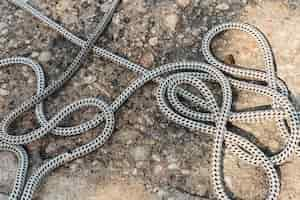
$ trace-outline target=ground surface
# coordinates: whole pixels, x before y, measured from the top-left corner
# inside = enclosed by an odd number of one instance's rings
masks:
[[[156,105],[154,93],[155,84],[149,84],[138,91],[117,114],[117,126],[114,135],[104,147],[96,152],[73,162],[55,171],[46,179],[35,196],[37,200],[49,199],[74,200],[86,199],[91,200],[111,199],[116,200],[205,200],[213,198],[209,175],[212,138],[204,135],[200,137],[167,121],[160,113]],[[148,68],[153,68],[161,64],[182,60],[203,61],[200,49],[202,36],[211,26],[227,21],[242,21],[256,25],[266,34],[272,44],[277,62],[279,76],[286,81],[294,96],[295,102],[300,101],[300,67],[300,35],[300,4],[296,1],[198,0],[123,0],[108,29],[98,42],[99,46],[104,47]],[[1,0],[0,5],[0,58],[4,58],[19,55],[31,57],[42,64],[49,81],[53,80],[66,69],[78,51],[76,47],[23,11],[10,4],[8,0]],[[112,63],[93,57],[63,89],[47,100],[47,111],[50,116],[64,106],[83,97],[102,96],[108,101],[112,101],[137,75]],[[83,0],[31,0],[32,4],[79,36],[84,38],[90,32],[110,5],[109,1]],[[225,156],[225,177],[227,185],[238,199],[263,199],[266,191],[266,185],[263,174],[260,170],[244,164],[229,154]],[[19,67],[0,70],[0,118],[35,92],[35,79],[32,72],[27,67]],[[228,32],[214,44],[215,50],[221,59],[232,55],[237,64],[261,68],[262,64],[255,43],[245,35],[237,32]],[[85,142],[92,138],[101,128],[79,137],[66,139],[49,136],[26,147],[30,153],[32,169],[39,165],[45,160]],[[296,158],[280,167],[282,182],[281,200],[293,200],[300,199],[300,159]],[[278,136],[273,124],[261,124],[252,125],[238,125],[254,134],[265,149],[278,150],[282,141]],[[12,186],[16,164],[12,154],[1,152],[0,161],[0,200],[5,199]],[[268,103],[266,99],[250,94],[238,93],[235,105],[237,109]],[[37,126],[34,115],[30,113],[15,125],[19,134]],[[90,118],[95,114],[95,110],[85,110],[80,113],[74,114],[67,124]]]

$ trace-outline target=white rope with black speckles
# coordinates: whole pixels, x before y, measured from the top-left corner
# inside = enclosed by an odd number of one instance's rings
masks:
[[[181,62],[163,65],[152,70],[147,70],[141,66],[131,62],[104,49],[94,46],[95,41],[101,34],[109,22],[120,0],[114,0],[110,11],[106,14],[94,33],[86,41],[77,37],[41,13],[23,0],[11,0],[11,2],[25,10],[61,34],[67,39],[79,46],[81,50],[69,67],[58,80],[47,86],[42,68],[31,59],[18,57],[0,60],[0,67],[16,64],[26,65],[32,68],[37,78],[37,94],[33,96],[7,114],[0,124],[0,150],[14,152],[19,160],[19,166],[13,190],[10,195],[9,200],[27,200],[32,199],[33,194],[43,177],[58,167],[73,160],[86,155],[102,146],[112,134],[114,126],[114,114],[136,90],[140,88],[146,83],[152,80],[160,84],[157,91],[157,99],[160,110],[169,120],[200,133],[211,134],[214,138],[212,157],[212,182],[216,198],[222,200],[230,199],[225,190],[223,174],[223,151],[226,146],[234,155],[250,164],[264,169],[268,184],[268,193],[265,199],[272,200],[278,199],[280,188],[280,181],[275,167],[289,159],[292,154],[298,152],[299,134],[299,116],[288,97],[289,92],[286,86],[276,75],[272,52],[267,40],[261,32],[251,25],[236,23],[227,23],[215,27],[208,32],[202,42],[202,52],[208,64],[196,62]],[[96,98],[83,99],[67,106],[54,115],[50,120],[46,118],[43,108],[43,100],[62,87],[76,73],[87,56],[91,49],[98,56],[109,60],[140,74],[139,78],[132,82],[110,105]],[[223,63],[216,59],[210,49],[211,41],[221,32],[233,29],[239,30],[248,33],[256,39],[263,55],[266,71],[234,67]],[[104,130],[94,140],[71,151],[62,154],[45,162],[32,175],[26,179],[28,164],[28,155],[21,145],[25,145],[37,140],[50,133],[60,136],[72,136],[81,134],[102,124],[105,120]],[[255,123],[264,120],[275,120],[281,134],[285,140],[285,144],[281,151],[271,156],[267,156],[260,148],[245,138],[227,129],[227,122],[240,122]],[[232,87],[252,92],[272,98],[271,109],[254,111],[238,112],[232,112]],[[35,107],[36,115],[41,127],[23,135],[10,135],[8,129],[12,123],[25,112]],[[69,115],[82,108],[91,106],[97,107],[101,112],[89,121],[73,127],[59,127],[60,123]],[[222,102],[219,106],[214,95],[204,82],[213,82],[219,84],[222,92]],[[181,88],[182,85],[189,85],[197,89],[200,95],[196,95]],[[192,105],[207,112],[202,112],[187,105],[181,101],[179,97],[183,98]],[[253,83],[253,80],[259,82],[264,84]],[[168,75],[165,79],[160,77]]]

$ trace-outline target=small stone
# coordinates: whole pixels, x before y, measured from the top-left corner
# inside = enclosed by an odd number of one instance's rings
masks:
[[[186,8],[189,4],[190,6],[191,0],[176,0],[177,5],[183,8]]]
[[[3,29],[4,30],[7,26],[7,24],[3,22],[0,22],[0,31],[1,33]]]
[[[216,9],[226,11],[224,10],[228,10],[230,8],[228,4],[224,3],[220,3],[222,4],[218,4],[216,7]]]
[[[9,196],[4,194],[1,194],[0,192],[0,200],[8,200],[9,198]]]
[[[7,35],[9,30],[8,29],[4,29],[0,32],[0,36],[1,34],[2,36]]]
[[[7,40],[5,37],[0,37],[0,44],[4,44]]]
[[[234,65],[235,63],[235,59],[233,55],[231,54],[229,54],[225,56],[224,59],[224,63],[230,65]]]
[[[148,68],[152,66],[154,62],[154,57],[152,53],[150,52],[146,52],[141,58],[140,62],[141,64],[142,65]]]
[[[143,161],[148,160],[151,153],[151,147],[149,146],[137,146],[130,150],[130,153],[134,160],[137,161]]]
[[[231,177],[227,176],[224,177],[226,185],[230,188],[233,188],[232,179]]]
[[[157,162],[160,162],[161,160],[159,155],[157,154],[153,154],[152,157],[153,160]]]
[[[163,170],[163,167],[160,165],[156,165],[155,167],[154,165],[153,171],[154,175],[161,175]]]
[[[134,168],[132,172],[132,175],[136,176],[138,173],[138,169],[136,168]]]
[[[168,169],[171,170],[178,170],[179,168],[179,167],[178,163],[172,163],[168,165]]]
[[[0,95],[3,96],[8,96],[10,93],[8,90],[1,88],[0,89]]]
[[[97,77],[93,75],[88,75],[90,76],[85,76],[83,81],[84,81],[85,84],[91,84],[97,81]]]
[[[158,38],[157,37],[153,37],[149,39],[149,44],[152,46],[156,46],[158,43]]]
[[[164,25],[170,30],[174,32],[175,32],[177,24],[178,24],[179,20],[178,14],[177,16],[175,13],[171,13],[173,14],[168,14],[167,16],[163,16],[164,18]]]
[[[189,171],[191,170],[183,169],[181,170],[181,174],[186,175],[190,175],[191,172]]]
[[[57,151],[58,147],[59,146],[55,143],[52,143],[48,144],[48,145],[45,150],[45,153],[49,154],[54,153]]]
[[[38,58],[40,54],[38,53],[40,52],[32,52],[31,57],[34,58]]]
[[[8,48],[17,48],[18,46],[18,41],[14,39],[10,39],[7,45]]]
[[[42,52],[39,56],[38,59],[40,62],[46,62],[50,61],[50,60],[52,56],[51,52],[47,51]]]

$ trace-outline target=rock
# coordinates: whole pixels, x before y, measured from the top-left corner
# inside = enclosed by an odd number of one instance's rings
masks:
[[[168,165],[168,169],[171,170],[177,170],[181,167],[179,167],[179,163],[172,163]]]
[[[7,45],[8,48],[17,48],[18,46],[18,41],[16,39],[12,38],[13,39],[10,39]]]
[[[167,28],[173,32],[176,30],[176,27],[179,21],[179,18],[177,14],[173,13],[172,13],[170,14],[169,14],[165,16],[162,17],[164,17],[163,21],[164,19],[164,24],[166,28]]]
[[[88,75],[90,76],[86,76],[82,79],[85,79],[83,80],[85,84],[91,84],[97,81],[97,77],[93,75]]]
[[[42,52],[39,56],[38,59],[40,62],[47,62],[51,60],[52,56],[51,52],[47,51]]]
[[[130,150],[130,153],[134,160],[137,161],[144,161],[149,159],[151,152],[151,147],[149,146],[137,146]]]
[[[227,54],[229,55],[225,55],[224,59],[224,63],[230,65],[234,65],[235,64],[235,60],[233,55],[231,54]]]
[[[4,194],[1,194],[0,192],[0,200],[8,200],[9,198],[9,196]]]
[[[7,24],[3,22],[0,22],[0,32],[5,28],[7,27]]]
[[[154,57],[152,53],[150,52],[146,52],[141,58],[140,62],[141,64],[142,65],[148,68],[152,66],[154,62]]]
[[[160,154],[153,154],[152,156],[152,160],[158,162],[162,161],[161,160],[160,156],[158,155]]]
[[[49,143],[45,150],[45,153],[49,154],[54,153],[57,151],[58,147],[58,145],[57,144],[52,142],[53,143]]]
[[[152,46],[156,46],[158,43],[158,38],[157,37],[153,37],[149,39],[149,44]]]
[[[154,176],[155,175],[161,175],[163,171],[163,169],[164,169],[162,165],[158,164],[159,165],[155,165],[153,169]]]
[[[9,30],[8,29],[4,29],[0,32],[0,36],[1,34],[2,36],[7,35]]]
[[[216,7],[216,9],[224,11],[228,10],[230,8],[228,4],[224,3],[220,3],[222,4],[218,4]]]
[[[40,53],[35,51],[31,53],[31,57],[34,58],[38,58],[40,54],[38,54]]]
[[[189,4],[190,6],[191,0],[176,0],[177,5],[183,8],[186,8]]]
[[[8,96],[10,93],[8,90],[1,88],[0,89],[0,95],[3,96]]]
[[[17,169],[17,161],[15,157],[12,153],[6,152],[0,152],[0,186],[1,192],[8,193],[9,193],[14,182]]]
[[[7,40],[5,37],[0,37],[0,44],[4,44]]]
[[[6,35],[8,33],[7,24],[3,22],[0,22],[0,35]]]

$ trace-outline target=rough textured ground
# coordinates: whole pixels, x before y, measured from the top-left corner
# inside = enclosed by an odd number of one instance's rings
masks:
[[[117,114],[117,126],[114,135],[103,148],[88,156],[73,162],[55,171],[45,180],[35,198],[39,200],[47,199],[98,200],[106,199],[119,200],[131,199],[136,200],[206,200],[212,198],[212,194],[209,176],[211,138],[204,135],[200,137],[167,121],[160,113],[155,103],[154,89],[156,84],[149,84],[138,91]],[[299,54],[300,48],[299,24],[300,20],[300,5],[297,1],[197,0],[123,0],[108,29],[97,44],[148,68],[153,68],[161,64],[181,60],[203,61],[200,49],[202,35],[213,25],[227,21],[240,21],[252,23],[260,28],[270,39],[277,61],[279,75],[286,81],[294,95],[295,103],[299,100],[300,90],[299,86],[300,64]],[[8,0],[1,0],[0,5],[0,59],[17,55],[28,56],[40,62],[45,70],[49,81],[54,80],[70,63],[78,51],[76,47],[23,11],[10,4]],[[50,116],[65,105],[84,97],[101,96],[108,101],[112,101],[137,75],[110,62],[92,57],[66,87],[47,100],[47,111]],[[110,5],[109,1],[83,0],[31,0],[32,4],[79,36],[84,38],[93,28]],[[225,156],[225,177],[227,186],[239,199],[262,199],[266,193],[266,185],[263,174],[260,170],[244,164],[229,154]],[[19,104],[35,92],[35,79],[31,70],[21,65],[16,68],[5,68],[0,71],[0,117],[4,116],[9,110]],[[228,32],[214,44],[214,49],[220,58],[233,57],[237,64],[261,68],[262,63],[255,43],[245,35],[237,32]],[[89,140],[102,129],[99,128],[80,137],[64,138],[49,136],[26,147],[30,153],[32,169],[40,165],[43,161]],[[300,158],[280,166],[282,181],[282,191],[281,200],[293,200],[300,199]],[[275,125],[266,123],[253,125],[236,124],[256,136],[263,149],[274,151],[280,149],[281,140],[276,133]],[[16,164],[12,154],[1,152],[0,161],[0,200],[5,199],[12,186]],[[259,104],[263,105],[269,102],[264,98],[243,93],[236,93],[237,97],[236,109],[242,109]],[[34,115],[30,112],[14,125],[19,135],[37,126]],[[74,115],[66,124],[74,124],[90,118],[95,114],[95,110],[85,110]]]

